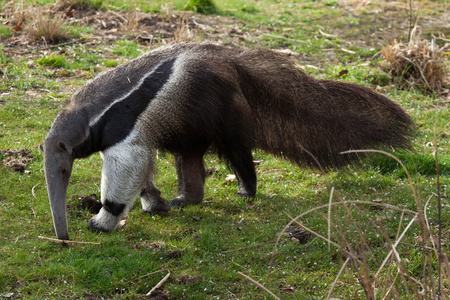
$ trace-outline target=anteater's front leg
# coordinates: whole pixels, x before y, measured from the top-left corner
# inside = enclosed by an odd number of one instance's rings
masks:
[[[178,188],[179,196],[176,198],[170,201],[172,206],[178,206],[182,207],[189,204],[197,204],[202,201],[204,194],[205,170],[203,161],[203,157],[208,147],[203,147],[187,153],[175,155],[177,173],[178,177]]]
[[[89,220],[88,225],[91,230],[107,232],[114,230],[122,219],[125,217],[133,205],[136,198],[145,184],[145,180],[150,176],[150,167],[151,161],[149,153],[142,147],[138,145],[129,143],[121,143],[108,149],[102,153],[103,161],[103,165],[101,185],[101,201],[103,205],[99,213]]]

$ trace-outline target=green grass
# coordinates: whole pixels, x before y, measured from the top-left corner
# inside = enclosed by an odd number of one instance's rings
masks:
[[[0,24],[0,39],[7,38],[11,37],[12,35],[12,30],[7,26]]]
[[[216,10],[216,6],[212,0],[189,0],[184,6],[183,8],[187,10],[191,10],[200,13],[214,13]]]
[[[57,114],[76,90],[97,74],[144,53],[154,47],[125,36],[110,43],[94,43],[90,37],[97,29],[88,26],[66,25],[71,37],[83,41],[46,49],[30,49],[24,54],[12,48],[5,40],[12,37],[0,30],[0,69],[2,73],[0,87],[0,150],[28,148],[34,156],[23,174],[0,165],[0,295],[14,293],[14,297],[24,299],[98,298],[115,299],[135,299],[146,293],[165,276],[166,271],[139,278],[157,270],[170,270],[171,276],[162,286],[172,299],[270,299],[269,295],[238,274],[243,272],[259,282],[283,299],[321,299],[325,297],[346,258],[338,249],[315,237],[302,244],[285,235],[281,238],[273,264],[269,265],[273,243],[289,220],[285,212],[295,216],[329,202],[330,194],[327,187],[333,186],[342,198],[348,201],[366,201],[393,205],[415,211],[416,205],[406,174],[392,158],[375,155],[359,167],[322,175],[319,171],[301,169],[294,164],[254,150],[254,159],[261,161],[258,167],[258,191],[255,199],[243,199],[235,195],[237,183],[225,181],[230,169],[214,155],[205,156],[206,166],[218,169],[206,180],[204,201],[201,205],[171,210],[167,218],[142,214],[138,200],[123,228],[109,234],[95,233],[87,230],[87,221],[93,215],[88,211],[74,210],[68,214],[69,232],[73,240],[99,242],[103,245],[78,245],[64,246],[39,239],[38,236],[55,237],[43,172],[43,157],[39,148]],[[241,32],[254,36],[254,40],[242,38],[240,44],[254,48],[260,47],[292,50],[301,54],[299,60],[314,77],[354,82],[377,89],[404,107],[418,125],[413,152],[394,152],[407,165],[422,205],[431,197],[427,212],[432,228],[436,230],[436,176],[434,160],[434,128],[437,106],[441,107],[436,128],[444,209],[442,225],[444,240],[448,244],[448,199],[450,182],[449,111],[437,98],[426,95],[417,89],[401,90],[392,84],[380,65],[379,27],[388,32],[384,24],[377,23],[377,3],[370,4],[361,12],[348,13],[348,7],[338,1],[214,1],[217,16],[238,18]],[[380,220],[390,236],[397,235],[399,221],[403,218],[402,231],[411,217],[389,209],[358,205],[348,213],[343,206],[333,210],[333,241],[340,242],[340,231],[355,247],[363,242],[357,231],[362,228],[364,239],[371,247],[372,260],[368,263],[373,272],[389,250],[371,221]],[[97,154],[75,162],[68,195],[100,195],[101,157]],[[417,248],[419,226],[415,223],[397,249],[409,273],[422,280],[424,257],[430,253]],[[166,200],[176,197],[177,182],[174,159],[170,154],[158,153],[156,183]],[[167,1],[115,1],[89,1],[98,10],[139,8],[143,11],[163,12]],[[341,276],[333,294],[334,298],[351,299],[365,296],[353,273],[347,270]],[[302,217],[302,223],[323,234],[327,235],[326,209],[322,209]],[[421,2],[423,8],[420,13],[436,18],[442,15],[443,1]],[[398,270],[386,268],[379,277],[386,280]],[[182,9],[187,1],[170,1],[175,9]],[[50,1],[28,1],[40,5],[49,5]],[[399,286],[401,298],[406,299],[406,291]],[[223,43],[230,43],[229,37],[223,36]],[[440,27],[426,29],[436,33]],[[430,265],[436,270],[435,258]]]

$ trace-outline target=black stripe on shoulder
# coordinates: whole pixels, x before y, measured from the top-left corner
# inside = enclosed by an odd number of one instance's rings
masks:
[[[112,105],[90,129],[90,133],[87,139],[80,145],[74,149],[78,157],[85,157],[95,152],[102,151],[120,142],[126,138],[134,128],[137,118],[143,113],[154,98],[167,82],[173,72],[173,67],[176,57],[162,63],[152,72],[147,76],[137,89],[132,92],[125,98]]]

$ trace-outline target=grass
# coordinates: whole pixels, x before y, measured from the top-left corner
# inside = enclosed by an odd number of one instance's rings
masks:
[[[328,187],[332,186],[345,201],[370,201],[416,211],[416,204],[405,173],[394,160],[376,155],[359,168],[324,174],[317,171],[300,169],[288,162],[255,150],[253,158],[261,162],[257,168],[259,189],[255,199],[243,199],[235,196],[236,184],[225,179],[232,172],[213,154],[205,158],[206,166],[217,169],[206,181],[204,201],[201,205],[172,210],[167,217],[143,215],[137,202],[123,228],[110,234],[88,232],[86,222],[92,215],[88,210],[75,210],[76,200],[70,203],[73,212],[67,216],[72,240],[98,242],[103,245],[76,245],[64,246],[39,239],[38,236],[54,237],[43,171],[43,158],[39,148],[57,114],[74,92],[94,76],[157,46],[122,36],[110,42],[96,42],[98,29],[84,25],[70,24],[65,27],[71,39],[83,41],[52,47],[30,43],[28,49],[11,47],[9,39],[17,38],[21,33],[9,33],[1,27],[0,66],[2,81],[0,87],[0,150],[28,148],[34,156],[23,174],[0,165],[0,295],[11,293],[17,298],[32,299],[90,298],[135,299],[146,293],[166,275],[166,271],[144,276],[158,270],[170,270],[171,275],[162,287],[171,299],[248,299],[271,298],[268,294],[238,273],[242,272],[266,287],[282,299],[310,299],[325,298],[346,259],[337,246],[329,249],[326,241],[311,235],[303,244],[288,235],[281,237],[273,262],[269,264],[275,241],[290,219],[285,212],[294,217],[328,202],[330,197]],[[300,54],[299,60],[308,72],[317,77],[350,81],[375,88],[403,106],[418,124],[418,133],[414,140],[415,152],[394,153],[407,165],[419,194],[421,206],[431,197],[427,210],[432,232],[437,231],[436,176],[433,157],[436,107],[440,107],[436,131],[440,163],[443,210],[442,220],[443,242],[448,243],[450,221],[448,211],[450,149],[447,104],[414,88],[400,90],[380,67],[382,60],[378,53],[383,45],[380,32],[391,38],[407,34],[397,21],[404,11],[387,10],[384,17],[376,12],[389,2],[372,4],[351,13],[345,1],[234,1],[215,2],[216,14],[222,18],[236,17],[234,32],[219,38],[223,43],[291,50]],[[371,271],[384,259],[387,249],[380,233],[367,226],[370,220],[381,220],[387,234],[396,237],[402,213],[382,207],[361,206],[347,214],[342,206],[333,211],[334,241],[340,241],[339,229],[355,249],[362,238],[372,247],[365,254],[372,257],[368,264]],[[436,282],[436,259],[416,245],[421,230],[415,222],[398,248],[406,269],[410,275],[424,281],[424,259],[430,259],[431,277]],[[101,158],[96,154],[87,159],[76,161],[68,195],[100,195]],[[165,198],[175,198],[177,182],[173,156],[159,152],[156,183]],[[347,299],[367,297],[358,280],[356,266],[350,264],[345,268],[333,290],[333,297]],[[96,1],[96,10],[140,8],[144,11],[163,12],[163,1],[142,2]],[[304,216],[301,220],[305,225],[327,236],[326,208]],[[415,1],[425,21],[429,15],[436,21],[443,14],[444,1]],[[389,283],[396,274],[397,269],[384,269],[378,279]],[[425,30],[436,35],[443,29],[436,25]],[[215,39],[214,35],[206,31],[196,33],[206,39]],[[399,298],[407,299],[405,288],[397,287]],[[187,1],[173,1],[173,7],[180,10]],[[38,5],[49,5],[48,1],[29,1]],[[198,16],[197,22],[205,22],[209,16]],[[383,24],[390,15],[391,30]],[[410,220],[410,216],[401,223],[402,230]],[[363,235],[358,235],[359,226],[365,230]],[[7,158],[0,153],[2,163]]]

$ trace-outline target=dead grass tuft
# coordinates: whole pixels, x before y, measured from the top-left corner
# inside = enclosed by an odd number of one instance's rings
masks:
[[[440,93],[442,88],[449,80],[447,67],[445,63],[446,50],[450,45],[446,44],[445,46],[441,47],[437,45],[435,39],[430,41],[419,38],[419,34],[416,34],[416,27],[411,31],[411,38],[409,42],[405,43],[395,40],[392,44],[382,48],[382,54],[387,63],[386,67],[396,82],[402,87],[416,86],[424,89],[428,92]]]
[[[26,29],[28,36],[32,41],[42,41],[42,40],[46,43],[57,43],[66,40],[68,37],[68,33],[64,27],[66,22],[62,16],[58,15],[51,16],[51,15],[43,13],[42,11],[36,10],[34,14],[36,19],[33,19],[32,23],[27,26]]]

